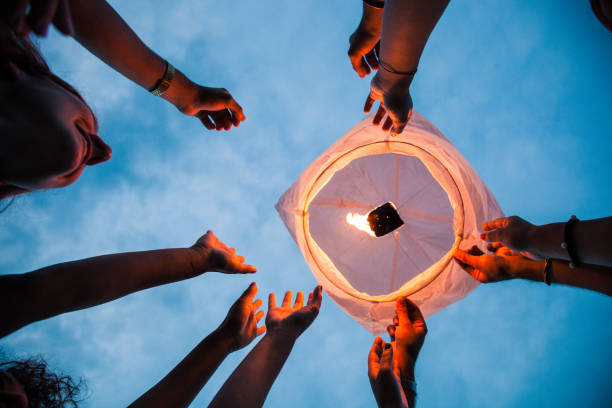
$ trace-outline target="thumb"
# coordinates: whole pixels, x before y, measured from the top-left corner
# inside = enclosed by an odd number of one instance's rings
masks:
[[[400,325],[404,324],[409,323],[411,322],[407,303],[405,297],[401,297],[397,299],[396,304],[396,311],[399,321]]]
[[[384,370],[393,371],[393,348],[390,343],[386,343],[383,349],[381,360],[380,370]]]

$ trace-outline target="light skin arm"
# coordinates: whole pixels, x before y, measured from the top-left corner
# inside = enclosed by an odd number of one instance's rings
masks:
[[[292,292],[287,292],[281,306],[277,307],[274,293],[269,295],[269,306],[266,321],[267,333],[245,358],[228,379],[213,399],[209,407],[239,407],[246,408],[261,407],[265,401],[271,387],[282,368],[300,334],[309,327],[319,313],[322,297],[322,289],[319,285],[310,295],[306,306],[303,306],[304,296],[302,292],[298,292],[293,307],[291,305]]]
[[[227,355],[231,352],[246,346],[256,337],[265,331],[265,327],[257,327],[258,322],[262,319],[264,312],[256,310],[263,304],[260,299],[253,301],[257,290],[257,285],[253,282],[233,305],[223,323],[191,351],[177,366],[152,388],[130,405],[131,408],[145,407],[149,408],[177,407],[187,407],[193,400]]]
[[[538,226],[532,224],[517,216],[512,216],[497,219],[483,225],[482,239],[491,242],[498,243],[517,251],[526,251],[541,259],[552,258],[569,261],[568,251],[560,246],[564,239],[564,232],[567,222],[554,223]],[[612,267],[612,216],[598,219],[579,221],[573,225],[572,237],[577,255],[581,262]]]
[[[454,256],[461,266],[476,279],[483,283],[489,283],[518,278],[538,282],[544,282],[545,261],[540,261],[529,259],[512,250],[497,243],[489,246],[490,250],[494,251],[494,255],[485,254],[475,246],[468,251],[457,250]],[[550,279],[552,283],[561,284],[588,289],[612,296],[612,267],[584,264],[576,268],[569,268],[569,261],[559,260],[551,260]]]
[[[145,89],[151,89],[164,74],[166,65],[164,59],[147,47],[114,9],[105,0],[69,0],[75,39],[91,52],[110,66]],[[228,91],[222,88],[212,88],[199,86],[191,81],[181,72],[177,70],[169,88],[162,96],[186,115],[197,116],[208,129],[229,129],[232,125],[236,126],[245,119],[242,109],[236,102]]]
[[[417,69],[421,55],[430,35],[450,0],[386,0],[384,7],[379,59],[392,71],[404,73],[411,72]],[[383,126],[383,130],[390,130],[393,135],[401,132],[410,118],[412,107],[412,101],[409,90],[414,75],[393,73],[386,69],[379,69],[371,83],[371,91],[364,108],[365,113],[369,112],[375,100],[382,101],[381,106],[374,119],[374,124],[379,124],[382,120],[386,111],[388,117]]]
[[[252,266],[243,264],[244,258],[236,254],[234,249],[228,247],[210,231],[189,248],[167,249],[107,255],[54,265],[21,275],[4,275],[0,277],[0,337],[5,336],[31,323],[57,315],[90,307],[111,301],[137,291],[194,277],[209,271],[219,271],[229,273],[253,273],[257,270]]]

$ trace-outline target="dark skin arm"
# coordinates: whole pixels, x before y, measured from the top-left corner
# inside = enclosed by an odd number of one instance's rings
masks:
[[[495,254],[485,254],[475,246],[468,251],[457,250],[454,255],[456,259],[465,270],[482,283],[488,283],[519,278],[539,282],[544,282],[544,275],[545,261],[541,261],[529,259],[514,251],[497,243],[488,247]],[[612,296],[612,268],[604,266],[585,264],[573,269],[569,267],[569,262],[564,260],[552,260],[552,266],[550,275],[551,283],[555,283],[588,289]]]
[[[386,0],[383,13],[382,30],[380,43],[379,64],[384,66],[380,60],[397,72],[410,72],[417,69],[424,48],[430,35],[450,0]],[[391,134],[400,134],[410,118],[412,110],[412,101],[409,91],[413,76],[393,73],[385,69],[379,69],[371,83],[371,90],[363,110],[368,113],[376,100],[380,101],[381,105],[374,119],[374,124],[380,124],[386,112],[389,116],[382,126],[384,131],[391,129]]]
[[[173,408],[187,407],[193,400],[227,355],[231,352],[246,346],[256,337],[265,331],[265,327],[257,327],[258,322],[262,319],[264,312],[256,310],[263,304],[260,299],[253,301],[257,290],[257,285],[253,282],[232,306],[226,318],[219,328],[209,335],[188,354],[176,367],[154,386],[129,406],[133,408],[141,407],[154,408],[175,407]]]
[[[215,271],[230,273],[253,273],[257,270],[252,266],[243,264],[244,258],[235,254],[235,249],[229,248],[209,231],[191,247],[107,255],[54,265],[21,275],[0,275],[0,337],[5,336],[31,323],[61,314],[90,307],[111,301],[137,291],[194,277],[206,272]]]
[[[309,296],[307,305],[303,307],[304,297],[303,292],[298,292],[293,308],[291,304],[292,292],[287,292],[281,306],[277,307],[274,293],[269,295],[269,306],[266,321],[267,333],[245,358],[231,375],[216,395],[209,407],[236,407],[247,408],[262,407],[271,387],[288,357],[298,337],[307,329],[317,316],[320,308],[322,297],[322,289],[319,285]]]
[[[570,261],[567,250],[561,247],[564,237],[566,222],[554,223],[538,226],[532,224],[517,216],[512,216],[497,219],[483,225],[484,232],[481,237],[487,241],[501,244],[516,251],[525,251],[539,258],[552,258]],[[612,217],[580,221],[573,225],[573,238],[575,245],[575,250],[581,262],[612,267]]]

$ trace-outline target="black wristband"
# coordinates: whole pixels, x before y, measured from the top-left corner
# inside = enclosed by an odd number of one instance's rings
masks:
[[[562,248],[567,250],[568,256],[571,260],[569,264],[570,268],[574,268],[579,267],[581,263],[577,255],[573,235],[574,225],[580,220],[574,215],[572,215],[566,224],[564,230],[564,240],[561,245]]]
[[[384,8],[384,0],[363,0],[364,3],[367,4],[372,7],[382,9]]]

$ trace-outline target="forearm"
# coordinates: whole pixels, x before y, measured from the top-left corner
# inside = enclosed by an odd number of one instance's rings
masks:
[[[406,399],[406,402],[409,408],[414,408],[415,406],[416,394],[413,390],[409,385],[411,382],[415,382],[415,362],[412,358],[405,356],[399,358],[399,367],[400,371],[399,376],[400,383],[402,387],[403,395]]]
[[[169,373],[153,387],[130,405],[131,408],[144,407],[177,407],[187,407],[196,396],[231,350],[231,343],[226,335],[217,330],[208,336],[201,342]]]
[[[380,36],[382,27],[383,9],[371,6],[364,2],[363,3],[363,12],[359,27],[366,32]]]
[[[599,292],[612,297],[612,268],[603,266],[584,264],[576,268],[569,268],[569,261],[559,260],[551,260],[550,275],[550,282],[554,283],[583,288]],[[544,282],[544,275],[545,261],[534,261],[526,260],[524,265],[518,273],[514,273],[515,277],[539,282]]]
[[[0,337],[30,323],[60,314],[98,305],[144,289],[192,277],[196,273],[193,266],[194,254],[192,249],[182,248],[106,255],[58,264],[20,275],[7,275],[0,277],[0,301],[5,312],[0,318]]]
[[[246,408],[262,406],[273,383],[280,372],[292,349],[295,341],[286,336],[282,336],[271,333],[267,333],[251,351],[231,375],[213,399],[209,407],[239,407]]]
[[[573,224],[572,238],[577,255],[581,262],[608,266],[612,266],[612,217],[582,221]],[[551,258],[569,260],[567,249],[562,248],[561,244],[564,240],[564,231],[567,223],[563,222],[533,227],[527,236],[525,250],[541,258]]]
[[[418,66],[419,60],[428,39],[435,26],[450,0],[385,0],[381,41],[381,59],[397,71],[406,72],[415,70]]]
[[[147,90],[152,88],[165,72],[165,60],[145,45],[137,35],[114,9],[104,0],[70,0],[70,4],[75,32],[75,39],[91,52],[114,69],[123,75]],[[180,98],[185,94],[184,89],[190,89],[194,86],[189,79],[177,70],[171,86],[162,97],[180,108],[182,104]]]

